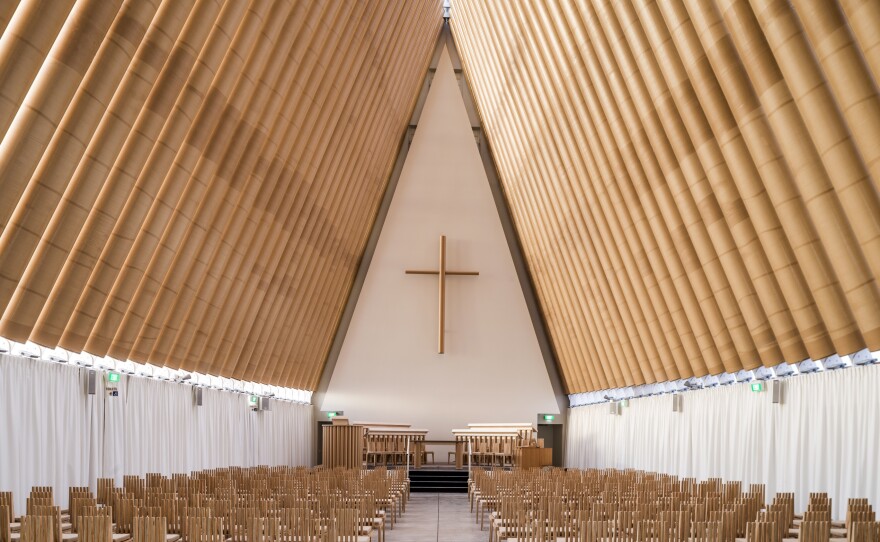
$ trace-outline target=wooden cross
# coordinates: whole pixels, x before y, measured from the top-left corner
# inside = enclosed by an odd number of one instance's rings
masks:
[[[439,324],[438,353],[443,354],[444,350],[445,320],[445,302],[446,280],[446,275],[459,276],[476,276],[480,273],[476,271],[450,271],[446,269],[446,239],[445,235],[440,235],[440,259],[439,270],[406,270],[405,274],[432,275],[439,275]]]

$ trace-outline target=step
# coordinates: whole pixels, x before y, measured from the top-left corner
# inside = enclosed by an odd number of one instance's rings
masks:
[[[410,491],[415,492],[448,493],[466,493],[468,485],[468,472],[464,470],[451,470],[426,469],[422,470],[410,470],[409,474],[410,484]]]

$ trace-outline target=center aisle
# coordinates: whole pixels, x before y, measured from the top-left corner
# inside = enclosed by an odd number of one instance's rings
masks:
[[[411,493],[406,512],[394,528],[386,531],[386,542],[485,542],[488,538],[488,532],[481,532],[479,526],[474,520],[475,516],[469,512],[469,502],[466,494],[447,494]]]

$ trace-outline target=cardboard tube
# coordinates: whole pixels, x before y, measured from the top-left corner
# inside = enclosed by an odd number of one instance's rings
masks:
[[[787,360],[802,359],[810,356],[801,336],[820,328],[827,341],[827,332],[796,261],[791,245],[785,235],[776,212],[761,181],[760,176],[741,134],[718,81],[683,4],[658,2],[668,29],[674,29],[672,36],[704,113],[737,190],[742,196],[741,204],[747,216],[738,211],[733,225],[743,224],[746,228],[753,224],[761,246],[750,245],[745,249],[744,258],[750,253],[756,267],[756,286],[760,290],[762,281],[766,281],[764,288],[772,291],[761,298],[770,319],[775,315],[778,320],[771,323],[783,357]],[[772,294],[773,289],[778,289],[783,299]]]
[[[158,2],[127,3],[117,16],[102,44],[81,86],[77,91],[31,179],[25,198],[29,205],[18,207],[12,221],[30,234],[14,236],[8,244],[0,243],[0,261],[6,260],[9,255],[28,255],[26,268],[21,268],[15,293],[3,319],[13,321],[24,328],[33,329],[76,237],[103,184],[101,177],[86,165],[77,171],[86,152],[106,143],[106,138],[95,134],[103,119],[119,113],[119,97],[110,115],[105,115],[114,95],[130,98],[138,94],[131,82],[138,81],[140,93],[149,87],[150,79],[143,81],[131,75],[129,66],[158,8]],[[34,334],[34,340],[54,344],[52,339]],[[130,115],[134,115],[137,103],[130,103]],[[175,31],[171,19],[169,31]],[[12,266],[3,265],[12,273]]]
[[[871,0],[840,0],[840,4],[844,11],[848,23],[859,43],[860,52],[871,72],[875,81],[880,80],[880,35],[876,30],[880,25],[880,4]]]
[[[152,272],[162,275],[164,279],[139,330],[130,356],[145,359],[163,360],[167,351],[155,348],[160,333],[166,329],[175,331],[179,328],[168,320],[175,300],[189,304],[191,289],[183,291],[183,282],[194,274],[200,277],[207,272],[206,261],[219,243],[215,223],[225,224],[250,172],[250,168],[246,164],[255,161],[263,139],[254,142],[253,138],[266,136],[268,127],[257,134],[259,124],[277,120],[281,102],[276,92],[274,100],[270,89],[275,88],[284,72],[289,79],[294,67],[290,62],[290,49],[300,29],[299,23],[304,19],[303,6],[297,3],[296,9],[269,17],[275,24],[276,41],[262,40],[255,53],[265,55],[263,72],[250,99],[251,115],[236,118],[228,147],[220,156],[216,171],[205,183],[204,193],[198,197],[196,210],[192,216],[174,215],[182,221],[186,230],[181,239],[167,248],[172,256],[167,269]],[[240,167],[245,169],[234,183],[236,172]]]
[[[29,1],[20,6],[20,1],[3,2],[4,9],[13,9],[14,13],[5,28],[0,39],[0,134],[6,134],[25,97],[44,62],[60,31],[67,20],[75,0],[43,0]],[[0,224],[0,229],[4,228],[6,224],[4,219]]]
[[[0,311],[5,309],[51,212],[52,202],[56,201],[66,186],[66,178],[31,178],[66,111],[83,112],[70,104],[117,12],[121,0],[96,0],[78,3],[65,24],[15,115],[15,122],[5,131],[0,148],[0,191],[4,196],[0,202],[0,290]],[[28,329],[12,320],[3,320],[0,329],[6,337],[23,341],[27,340]]]
[[[53,336],[60,335],[59,344],[74,351],[83,349],[120,270],[178,149],[196,117],[212,80],[247,7],[242,3],[229,5],[218,15],[216,3],[211,0],[199,0],[189,18],[144,105],[143,110],[106,181],[105,185],[76,242],[47,303],[52,309],[43,311],[37,326],[38,332]]]
[[[863,333],[876,334],[880,324],[880,315],[869,307],[880,306],[880,295],[856,236],[819,156],[815,143],[795,105],[795,99],[788,91],[783,73],[775,62],[770,45],[751,9],[743,0],[722,0],[721,4],[723,16],[730,21],[730,25],[743,31],[731,34],[740,49],[749,53],[743,63],[752,75],[752,79],[788,167],[795,173],[794,178],[816,228],[844,294],[845,312],[837,313],[825,311],[826,323],[839,352],[854,352],[865,346]],[[856,323],[853,327],[847,321],[847,313],[852,314]]]

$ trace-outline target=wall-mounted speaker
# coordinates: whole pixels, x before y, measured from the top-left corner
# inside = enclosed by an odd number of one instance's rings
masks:
[[[769,384],[770,390],[771,402],[774,404],[782,404],[783,400],[784,382],[779,380],[771,380]]]
[[[612,415],[620,415],[621,413],[621,407],[619,403],[615,401],[613,401],[608,404],[610,405],[609,412]]]
[[[193,395],[194,405],[198,407],[203,406],[203,389],[198,387],[193,387]]]
[[[88,395],[95,395],[96,393],[97,382],[96,371],[92,370],[88,370],[86,373],[86,391]]]
[[[683,396],[675,393],[672,397],[673,405],[673,409],[672,407],[673,412],[683,412]]]

